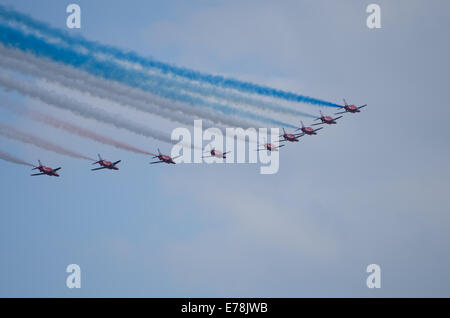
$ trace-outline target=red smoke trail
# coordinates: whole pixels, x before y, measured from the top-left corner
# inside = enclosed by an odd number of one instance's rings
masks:
[[[86,138],[121,149],[126,150],[133,152],[143,154],[150,155],[152,154],[148,152],[122,142],[116,140],[107,136],[102,135],[90,130],[86,129],[65,121],[56,118],[52,116],[35,111],[30,110],[25,114],[34,120],[35,120],[57,128],[62,129],[66,131],[80,136]]]
[[[13,106],[11,102],[8,101],[0,104],[0,107],[6,108],[10,111],[22,116],[25,116],[34,120],[68,132],[86,138],[105,144],[113,146],[117,148],[141,154],[152,155],[151,153],[133,146],[127,144],[123,142],[118,141],[110,137],[99,134],[91,130],[83,128],[71,123],[56,118],[50,115],[45,114],[41,112],[32,110],[27,110],[20,106]]]
[[[0,159],[10,162],[18,164],[26,165],[28,166],[35,167],[34,165],[24,161],[9,154],[0,150]]]
[[[92,161],[96,161],[91,158],[75,152],[58,145],[54,144],[39,137],[34,136],[16,129],[13,127],[6,124],[0,124],[0,135],[1,135],[7,138],[12,139],[26,143],[34,145],[41,148],[61,154],[76,158],[89,160]]]

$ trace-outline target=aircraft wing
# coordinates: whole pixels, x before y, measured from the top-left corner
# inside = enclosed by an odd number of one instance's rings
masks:
[[[323,129],[323,127],[320,127],[316,129],[313,131],[315,132],[319,130]]]
[[[102,170],[100,169],[104,169],[107,167],[103,167],[102,165],[102,167],[91,169],[91,171]]]
[[[280,148],[286,145],[284,144],[280,145],[279,145],[275,148]]]
[[[342,118],[344,116],[339,116],[335,118],[332,120],[336,120]]]
[[[172,160],[176,159],[182,156],[183,155],[178,155],[180,156],[173,157]]]
[[[305,135],[304,133],[301,133],[297,134],[293,134],[297,137],[301,137]]]
[[[61,169],[61,167],[59,167],[57,168],[52,170],[52,172],[55,172]]]
[[[121,162],[121,160],[119,160],[115,162],[114,161],[113,166]]]
[[[31,176],[34,176],[45,175],[45,173],[38,173],[34,174],[31,174]]]
[[[358,109],[362,108],[368,105],[366,104],[363,105],[358,107]]]
[[[150,162],[150,164],[154,164],[161,163],[164,161],[159,161],[155,162]]]
[[[343,114],[347,112],[348,111],[345,111],[336,113],[334,114]]]
[[[324,124],[321,122],[320,123],[316,123],[310,125],[312,126]]]

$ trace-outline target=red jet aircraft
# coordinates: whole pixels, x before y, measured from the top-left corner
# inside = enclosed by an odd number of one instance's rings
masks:
[[[101,157],[99,153],[98,155],[99,161],[92,163],[95,164],[100,164],[101,167],[95,168],[90,170],[94,171],[102,169],[119,170],[119,169],[116,165],[121,162],[121,160],[115,161],[117,162],[112,162],[104,160]]]
[[[279,142],[289,141],[290,142],[298,142],[299,140],[300,135],[304,135],[302,134],[290,134],[286,133],[285,129],[283,127],[283,134],[278,137],[282,137],[285,139],[280,139]]]
[[[261,151],[265,150],[272,151],[278,151],[278,149],[286,145],[282,144],[284,145],[276,145],[271,143],[267,143],[264,138],[264,142],[265,142],[262,146],[262,148],[259,148],[255,150],[257,151]]]
[[[39,169],[40,173],[32,174],[30,175],[32,176],[45,175],[59,177],[59,174],[56,172],[61,169],[61,167],[54,169],[47,167],[43,166],[40,160],[38,160],[39,164],[40,165],[32,169],[33,170]]]
[[[231,152],[226,152],[224,153],[218,150],[215,150],[215,148],[213,148],[209,151],[207,151],[203,153],[208,153],[211,155],[209,156],[203,156],[202,158],[216,157],[217,158],[226,159],[226,154]]]
[[[324,116],[320,110],[320,117],[314,119],[315,121],[320,120],[322,121],[319,123],[312,124],[311,126],[325,124],[337,124],[336,120],[344,116],[339,116],[335,118],[333,118],[330,116]]]
[[[298,136],[300,137],[306,134],[307,135],[317,135],[317,131],[323,128],[324,127],[316,128],[318,129],[314,129],[311,127],[305,127],[302,121],[301,122],[301,128],[296,129],[296,130],[300,130],[303,132]]]
[[[163,155],[160,151],[159,147],[158,149],[158,155],[151,153],[149,154],[153,155],[153,158],[157,158],[161,161],[151,162],[149,163],[152,164],[161,163],[163,162],[167,164],[177,164],[173,161],[177,158],[182,156],[181,155],[176,157],[172,158],[171,157],[167,155]]]
[[[349,112],[350,113],[355,113],[360,112],[360,109],[368,105],[366,104],[358,107],[354,105],[348,105],[345,99],[343,100],[345,105],[346,106],[342,106],[339,108],[344,108],[345,110],[346,111],[335,113],[336,114],[341,114]]]

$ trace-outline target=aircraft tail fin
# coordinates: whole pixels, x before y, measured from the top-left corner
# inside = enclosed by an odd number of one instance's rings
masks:
[[[35,166],[32,170],[36,170],[39,169],[40,165],[41,167],[42,165],[40,160],[38,160],[39,166]]]
[[[99,161],[96,161],[92,163],[93,165],[96,164],[100,163],[103,159],[102,158],[100,154],[98,154]]]

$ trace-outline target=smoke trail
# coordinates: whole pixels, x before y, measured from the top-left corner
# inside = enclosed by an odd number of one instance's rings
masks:
[[[133,152],[147,155],[151,155],[153,153],[148,152],[127,144],[123,142],[118,141],[110,137],[99,134],[93,131],[56,118],[50,115],[45,114],[37,111],[21,109],[17,107],[12,106],[8,103],[1,103],[0,106],[5,108],[15,113],[20,115],[25,116],[35,121],[43,123],[79,136],[85,138],[109,145],[119,149],[126,150]]]
[[[43,56],[48,57],[55,61],[71,65],[97,76],[112,80],[121,82],[133,87],[137,87],[162,97],[183,102],[188,104],[193,107],[210,108],[225,115],[232,115],[255,120],[280,127],[285,127],[296,128],[296,126],[246,111],[234,108],[217,103],[207,102],[203,99],[171,89],[168,89],[162,85],[148,85],[147,74],[141,71],[121,67],[112,62],[99,59],[92,55],[83,54],[67,48],[43,41],[35,36],[30,34],[25,34],[21,32],[0,24],[0,41],[8,46],[12,46],[39,56]]]
[[[113,81],[103,80],[71,67],[42,58],[37,58],[30,54],[24,53],[16,49],[8,49],[0,44],[0,54],[3,58],[0,61],[0,66],[17,71],[46,79],[80,91],[86,92],[94,96],[112,100],[124,106],[160,116],[167,119],[189,125],[197,118],[180,114],[200,116],[205,119],[204,124],[205,128],[213,127],[212,123],[224,126],[232,126],[246,128],[255,127],[257,123],[250,125],[248,122],[225,116],[218,116],[212,110],[191,108],[184,104],[173,101],[169,101],[150,94],[138,89],[126,86]],[[289,115],[298,115],[305,113],[295,111]],[[306,114],[308,117],[313,115]]]
[[[12,70],[46,79],[50,81],[59,83],[67,87],[88,93],[93,96],[96,96],[116,102],[124,106],[133,108],[147,113],[154,114],[170,120],[189,125],[199,116],[206,118],[205,127],[213,127],[212,122],[221,125],[241,127],[246,128],[251,126],[245,121],[224,116],[219,116],[211,110],[205,109],[193,109],[182,103],[168,101],[149,94],[141,90],[129,87],[115,82],[98,78],[68,66],[38,58],[20,51],[7,49],[0,43],[0,54],[3,58],[0,61],[0,66]]]
[[[92,161],[96,161],[91,158],[70,150],[58,145],[54,144],[39,137],[37,137],[21,131],[9,125],[0,123],[0,135],[5,137],[11,139],[34,145],[40,148],[55,152],[56,153],[69,156],[75,158],[84,159]]]
[[[297,116],[313,118],[317,116],[308,113],[280,105],[280,104],[242,94],[228,89],[207,84],[199,82],[191,81],[155,72],[149,70],[145,74],[148,80],[148,84],[159,87],[169,87],[178,90],[182,90],[190,94],[195,94],[213,98],[245,106],[249,106],[255,109],[265,110]],[[142,66],[132,65],[129,63],[112,58],[114,62],[128,68],[133,67],[142,69]],[[32,30],[34,35],[42,39],[43,38],[41,32],[37,30]],[[30,30],[26,28],[20,28],[25,32],[30,32]],[[70,43],[66,43],[65,48],[70,48]],[[58,41],[59,46],[65,43],[64,42]],[[54,38],[47,39],[54,42]],[[74,47],[76,51],[80,47]],[[22,27],[14,24],[15,27]],[[105,58],[105,56],[100,57]]]
[[[340,107],[340,105],[325,101],[320,99],[275,89],[270,87],[242,81],[217,75],[208,74],[176,66],[149,58],[144,58],[133,52],[125,51],[106,45],[102,45],[92,41],[89,41],[80,36],[74,37],[63,31],[52,27],[47,24],[38,21],[28,16],[7,8],[0,6],[0,14],[3,18],[16,21],[35,29],[39,30],[73,45],[83,46],[92,52],[97,52],[110,55],[117,59],[125,60],[132,63],[137,63],[149,68],[156,69],[165,74],[170,74],[190,80],[208,83],[209,84],[251,93],[283,99],[290,101],[306,103],[317,105],[333,107]]]
[[[75,114],[88,119],[93,119],[97,121],[112,125],[117,128],[121,128],[143,136],[173,144],[177,143],[176,141],[172,141],[169,135],[161,132],[128,120],[116,114],[111,114],[101,110],[94,108],[87,104],[70,99],[54,92],[50,92],[26,81],[19,80],[9,75],[0,73],[0,85],[8,89],[14,90],[24,95],[40,100],[45,103],[61,109],[68,110]]]
[[[18,164],[25,165],[33,167],[35,167],[34,165],[24,161],[7,153],[0,150],[0,159],[10,162]]]

